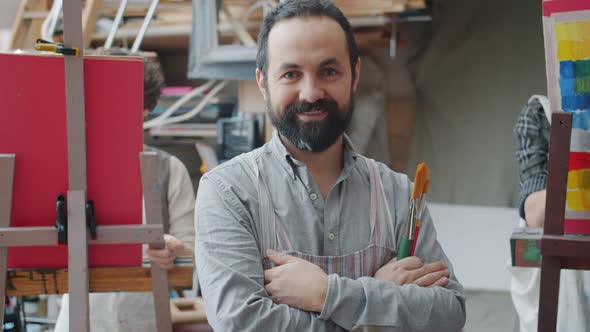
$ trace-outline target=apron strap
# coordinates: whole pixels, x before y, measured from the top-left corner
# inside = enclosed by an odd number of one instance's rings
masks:
[[[248,159],[249,158],[246,158],[244,154],[237,156],[236,159],[243,167],[248,175],[253,181],[256,185],[257,184],[258,178],[258,174],[256,164],[252,165]]]
[[[373,159],[365,158],[369,169],[369,173],[371,177],[371,219],[374,219],[372,226],[372,240],[376,245],[385,246],[388,238],[388,229],[387,224],[391,223],[391,228],[393,231],[393,227],[394,220],[392,216],[387,197],[385,193],[379,168],[377,164]],[[396,244],[392,242],[391,247],[395,248]],[[395,237],[391,237],[393,242],[395,242]]]
[[[275,215],[268,189],[259,173],[259,170],[254,156],[250,153],[237,157],[237,159],[244,167],[249,175],[257,186],[257,190],[259,202],[259,212],[257,230],[259,243],[258,244],[259,250],[261,257],[265,257],[267,248],[277,250],[276,227],[275,228],[276,222]]]
[[[376,236],[379,232],[378,217],[377,213],[378,209],[377,202],[377,189],[375,171],[375,164],[374,160],[364,157],[363,158],[367,166],[369,172],[370,182],[370,203],[369,218],[371,230],[371,243],[375,244]]]

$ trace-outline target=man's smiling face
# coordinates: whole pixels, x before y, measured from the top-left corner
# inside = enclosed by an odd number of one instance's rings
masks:
[[[358,71],[354,83],[345,33],[337,22],[328,17],[318,16],[304,16],[281,21],[274,25],[268,36],[268,64],[266,73],[257,72],[257,78],[264,95],[271,120],[281,135],[300,150],[315,152],[323,151],[333,144],[348,127],[352,114],[353,93],[358,79]],[[356,64],[354,70],[360,70],[360,63]]]

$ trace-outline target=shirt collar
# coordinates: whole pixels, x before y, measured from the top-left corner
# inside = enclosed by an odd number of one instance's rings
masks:
[[[281,164],[289,173],[294,178],[296,178],[296,167],[305,167],[306,165],[293,157],[286,148],[280,138],[277,130],[274,130],[269,145],[272,154],[278,159]],[[343,137],[344,145],[344,161],[343,174],[348,174],[350,170],[357,160],[359,156],[357,152],[355,151],[354,146],[348,135],[345,133]]]

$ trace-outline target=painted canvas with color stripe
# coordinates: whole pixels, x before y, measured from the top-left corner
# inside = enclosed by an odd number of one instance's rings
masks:
[[[570,150],[565,218],[565,234],[590,234],[590,0],[552,0],[543,2],[543,19],[546,53],[546,62],[549,98],[552,112],[563,111],[572,113],[572,130]]]

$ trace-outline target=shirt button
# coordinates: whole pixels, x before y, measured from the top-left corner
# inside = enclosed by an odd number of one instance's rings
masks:
[[[335,237],[334,233],[329,233],[329,237],[328,235],[329,240],[334,240],[335,238]]]
[[[316,193],[311,193],[310,196],[309,196],[312,201],[315,201],[318,197]]]

